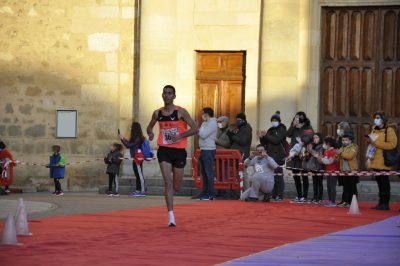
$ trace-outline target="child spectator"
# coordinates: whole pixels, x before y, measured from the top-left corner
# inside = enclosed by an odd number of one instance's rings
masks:
[[[121,141],[125,147],[130,149],[130,155],[133,159],[132,165],[136,180],[136,191],[131,193],[130,192],[130,196],[137,197],[141,197],[145,196],[144,178],[143,173],[143,160],[137,160],[144,158],[141,152],[141,147],[145,140],[141,127],[140,123],[134,121],[131,126],[130,138],[129,140],[125,139],[119,132],[119,136]],[[137,168],[140,167],[140,170]]]
[[[6,173],[7,166],[14,160],[12,155],[6,147],[5,143],[2,141],[0,141],[0,166],[1,178],[7,178]],[[0,194],[3,194],[8,195],[10,192],[9,187],[7,184],[4,189],[4,192],[0,187]]]
[[[60,153],[61,147],[58,145],[53,145],[52,148],[53,153],[50,157],[50,163],[46,166],[51,169],[50,170],[50,178],[54,178],[55,190],[52,194],[56,196],[61,196],[64,194],[62,189],[61,186],[60,179],[63,179],[65,175],[65,168],[66,164],[64,156]]]
[[[350,132],[346,132],[342,137],[342,146],[339,150],[340,162],[340,171],[344,172],[357,171],[358,169],[357,155],[358,151],[358,146],[353,143],[354,135]],[[351,203],[353,194],[357,195],[357,184],[358,178],[355,176],[343,176],[343,203],[336,206],[341,207],[349,207]]]
[[[275,169],[280,166],[274,161],[274,159],[267,154],[265,148],[261,143],[257,147],[257,152],[252,154],[246,159],[244,163],[246,167],[250,166],[254,166],[255,173],[252,179],[252,183],[250,187],[245,191],[241,197],[242,200],[251,201],[257,202],[260,198],[264,197],[264,201],[269,201],[270,197],[269,196],[273,189],[274,185],[274,179]]]
[[[118,189],[118,177],[122,160],[123,155],[121,152],[122,148],[122,144],[115,143],[111,146],[111,150],[104,159],[104,161],[107,165],[107,169],[106,172],[109,176],[109,188],[106,194],[109,196],[119,196]],[[115,190],[113,191],[112,187],[114,183],[114,185]]]
[[[336,142],[334,138],[329,136],[324,138],[324,145],[323,143],[324,152],[323,156],[320,157],[320,162],[322,162],[325,166],[326,171],[328,172],[327,181],[328,199],[328,203],[324,205],[328,207],[332,207],[336,206],[336,194],[337,176],[331,175],[329,173],[340,170],[339,169],[339,165],[335,158],[336,156],[335,152]]]
[[[323,194],[323,177],[320,173],[318,176],[318,171],[324,169],[324,165],[317,160],[324,153],[323,144],[323,139],[321,133],[315,133],[313,136],[313,143],[307,145],[307,150],[308,156],[307,154],[303,163],[303,169],[311,171],[315,171],[315,173],[312,177],[313,181],[313,198],[312,203],[316,204],[320,204],[322,200]]]

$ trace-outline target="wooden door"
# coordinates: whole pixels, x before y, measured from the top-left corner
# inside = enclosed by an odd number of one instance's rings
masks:
[[[213,108],[216,117],[223,115],[229,117],[231,123],[235,123],[235,115],[243,111],[243,107],[244,67],[244,52],[197,52],[197,73],[196,77],[197,81],[196,96],[196,122],[200,125],[202,121],[201,118],[201,112],[202,108],[207,107]]]
[[[383,110],[391,117],[390,121],[400,128],[400,6],[387,6],[383,7],[332,7],[322,8],[321,41],[320,98],[320,129],[324,135],[335,135],[337,124],[341,121],[348,121],[355,132],[356,142],[360,147],[359,158],[360,165],[364,168],[364,157],[367,146],[363,136],[371,131],[372,114],[378,110]]]

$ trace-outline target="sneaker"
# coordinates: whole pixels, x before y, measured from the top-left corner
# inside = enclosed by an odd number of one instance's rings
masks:
[[[176,227],[176,224],[172,222],[170,222],[168,226],[171,227]]]
[[[315,200],[314,199],[313,204],[317,204],[315,205],[320,204],[320,201],[319,200]]]
[[[119,193],[116,192],[111,195],[113,196],[119,196]]]
[[[349,206],[349,204],[345,202],[341,203],[343,204],[338,204],[335,206],[342,208],[348,208]]]
[[[137,194],[142,193],[139,191],[135,191],[130,193],[129,192],[129,196],[135,196]]]
[[[306,199],[303,197],[299,199],[298,202],[299,203],[306,203]]]
[[[333,207],[337,206],[335,202],[329,202],[323,206],[327,207]]]
[[[10,193],[12,192],[8,189],[6,189],[5,191],[6,193]]]
[[[112,191],[107,191],[106,194],[108,196],[112,196],[113,195]]]
[[[281,197],[277,196],[277,197],[272,199],[272,201],[277,202],[282,202],[283,200]]]
[[[60,196],[64,195],[63,191],[59,191],[54,195],[59,196]]]
[[[200,197],[199,200],[203,201],[207,201],[211,199],[209,198],[211,197],[204,195]]]
[[[257,202],[258,200],[258,198],[255,198],[249,197],[244,200],[247,202]]]
[[[54,192],[50,194],[54,196],[57,194],[57,191],[54,191]]]
[[[377,209],[378,210],[390,210],[389,206],[385,204],[380,205]]]
[[[291,199],[291,203],[298,203],[299,202],[299,198],[297,197],[295,198],[292,200]]]
[[[139,192],[132,195],[134,197],[145,197],[146,196],[144,192]]]

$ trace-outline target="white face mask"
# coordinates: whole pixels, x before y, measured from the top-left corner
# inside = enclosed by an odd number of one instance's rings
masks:
[[[280,123],[277,121],[273,121],[272,123],[271,121],[272,127],[278,127]]]
[[[221,129],[224,128],[223,124],[221,123],[216,124],[219,126],[217,127]]]
[[[323,149],[327,150],[326,149],[328,148],[326,144],[323,144],[322,148],[323,146]]]
[[[337,132],[336,132],[338,136],[343,136],[343,132],[344,134],[343,130],[339,129],[337,129]]]
[[[374,120],[374,124],[379,127],[382,125],[382,120],[379,118],[375,118]]]

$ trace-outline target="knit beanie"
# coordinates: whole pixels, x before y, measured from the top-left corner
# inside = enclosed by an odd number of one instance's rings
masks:
[[[236,115],[237,120],[238,118],[243,120],[246,121],[246,115],[244,113],[240,113]]]
[[[280,113],[280,111],[276,111],[275,114],[274,113],[271,117],[271,121],[274,120],[278,120],[276,121],[281,122]]]

